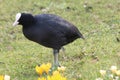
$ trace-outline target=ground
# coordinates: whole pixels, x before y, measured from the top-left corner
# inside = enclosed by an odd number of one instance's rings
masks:
[[[49,62],[53,62],[53,58],[52,49],[47,48],[28,40],[23,36],[22,31],[22,26],[13,27],[12,24],[14,22],[16,13],[21,12],[27,12],[31,13],[35,15],[37,14],[48,13],[55,14],[60,16],[77,26],[78,28],[85,37],[85,40],[79,39],[78,39],[72,43],[66,46],[65,47],[65,52],[60,52],[59,60],[60,60],[61,65],[66,66],[65,76],[70,80],[95,80],[99,75],[99,70],[102,69],[109,69],[109,67],[113,65],[118,66],[119,70],[120,68],[120,1],[118,0],[0,0],[0,74],[7,74],[11,76],[11,80],[37,80],[38,76],[35,71],[35,65]],[[87,4],[87,6],[86,7],[83,5]]]

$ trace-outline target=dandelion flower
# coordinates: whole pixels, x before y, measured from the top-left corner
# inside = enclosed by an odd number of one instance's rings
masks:
[[[120,70],[117,70],[116,73],[117,76],[120,76]]]
[[[4,76],[2,75],[0,75],[0,80],[4,80]]]
[[[106,74],[106,70],[100,70],[100,74],[103,76]]]
[[[112,73],[116,73],[117,69],[117,67],[115,66],[111,66],[110,71],[111,69]]]

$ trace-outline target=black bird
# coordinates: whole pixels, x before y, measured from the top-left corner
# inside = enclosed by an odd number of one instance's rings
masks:
[[[60,49],[65,45],[72,42],[78,38],[82,38],[84,39],[83,35],[82,35],[76,27],[72,24],[58,16],[53,14],[41,14],[33,16],[32,14],[26,13],[17,13],[16,15],[16,19],[14,23],[13,22],[13,26],[20,25],[24,26],[23,27],[22,30],[25,37],[30,40],[38,43],[41,45],[48,47],[53,49],[54,59],[54,63],[57,67],[59,65],[58,60],[58,54]]]

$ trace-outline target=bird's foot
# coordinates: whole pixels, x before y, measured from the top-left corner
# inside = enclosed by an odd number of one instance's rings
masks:
[[[62,66],[58,63],[59,64],[53,64],[52,69],[53,70],[57,70],[59,66],[60,67]]]

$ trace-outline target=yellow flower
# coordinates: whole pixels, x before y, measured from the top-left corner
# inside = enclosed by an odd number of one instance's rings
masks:
[[[51,63],[47,63],[46,65],[50,70],[51,66]]]
[[[51,67],[51,64],[49,63],[46,64],[42,64],[41,66],[36,66],[36,68],[35,68],[37,73],[40,75],[41,75],[45,72],[47,75]]]
[[[42,75],[43,71],[43,70],[40,66],[36,66],[35,71],[36,69],[36,72],[40,75]]]
[[[59,72],[60,71],[54,71],[52,76],[47,76],[47,80],[66,80],[66,78],[62,76]]]
[[[66,67],[62,66],[60,67],[58,67],[58,71],[63,71],[61,72],[65,71]]]
[[[45,72],[47,75],[51,67],[51,64],[49,63],[45,64],[42,64],[41,67],[44,73]]]
[[[60,67],[60,68],[58,68],[59,69],[53,72],[53,74],[51,76],[49,75],[45,78],[43,77],[39,77],[38,80],[66,80],[66,78],[62,76],[59,72],[59,71],[64,71],[65,70],[65,67]],[[38,74],[41,75],[44,73],[48,74],[50,70],[51,67],[51,64],[50,63],[47,63],[47,64],[42,64],[41,66],[36,66],[35,69]],[[58,70],[60,70],[58,71]]]
[[[116,75],[120,76],[120,70],[117,70],[116,73]]]
[[[4,76],[2,75],[0,75],[0,80],[4,80]]]
[[[46,80],[43,76],[42,78],[38,78],[38,80]]]
[[[57,72],[58,73],[51,76],[47,76],[47,80],[66,80],[66,78],[62,76]],[[55,72],[56,72],[56,71],[55,70]]]
[[[59,71],[55,71],[54,70],[53,75],[57,75],[60,74]]]
[[[52,77],[48,75],[47,78],[47,80],[53,80],[50,78]]]
[[[46,68],[46,66],[47,65],[43,64],[39,67],[43,70],[42,71],[43,73]]]
[[[115,66],[111,66],[110,71],[111,69],[112,73],[116,73],[117,69],[117,67]]]
[[[106,74],[106,70],[100,70],[100,74],[103,76]]]
[[[44,71],[48,74],[49,71],[51,67],[51,64],[49,63],[48,62],[44,68]]]

